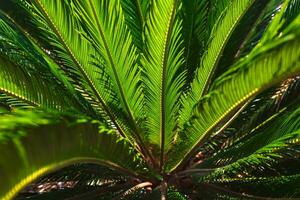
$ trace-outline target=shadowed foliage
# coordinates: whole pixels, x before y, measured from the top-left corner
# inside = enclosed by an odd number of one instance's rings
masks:
[[[300,198],[300,153],[300,86],[300,0],[67,0],[7,0],[0,3],[0,198],[4,200],[14,199],[21,200],[58,199],[79,200],[100,199],[156,199],[167,200]]]

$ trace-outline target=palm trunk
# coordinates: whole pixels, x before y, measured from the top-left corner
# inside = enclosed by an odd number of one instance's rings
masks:
[[[161,184],[161,200],[167,200],[167,184],[164,180]]]

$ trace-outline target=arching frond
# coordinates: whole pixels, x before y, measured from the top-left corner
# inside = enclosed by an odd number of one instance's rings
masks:
[[[243,54],[241,49],[247,47],[254,47],[256,43],[253,40],[254,35],[256,36],[266,31],[267,23],[263,26],[259,26],[264,22],[267,21],[272,15],[268,13],[270,9],[274,15],[275,10],[273,6],[274,2],[275,1],[267,0],[265,1],[254,1],[253,3],[238,23],[231,35],[224,48],[222,54],[216,67],[216,69],[211,79],[211,83],[229,68],[232,64],[245,55],[243,51]],[[261,19],[265,17],[266,13],[270,16],[267,15],[267,19]],[[251,39],[253,44],[249,45]],[[274,6],[279,4],[279,1]],[[250,48],[248,51],[252,49]],[[258,38],[255,39],[258,40]]]
[[[244,199],[272,197],[300,196],[300,191],[294,187],[288,188],[289,184],[298,184],[300,169],[300,110],[299,106],[300,76],[300,0],[5,0],[0,3],[0,198],[6,200],[14,198],[18,200],[59,199],[137,199]],[[288,189],[282,193],[275,191],[273,196],[262,191],[280,187]]]
[[[142,114],[142,104],[141,100],[142,92],[140,85],[140,71],[136,62],[137,56],[136,48],[133,45],[131,37],[128,30],[125,25],[125,21],[120,3],[116,1],[100,2],[89,1],[84,3],[80,3],[81,9],[79,10],[82,14],[82,26],[86,28],[88,36],[100,55],[104,60],[106,66],[105,70],[111,79],[113,87],[122,103],[123,109],[127,114],[131,123],[135,123],[134,120],[139,120],[135,117]],[[114,35],[114,31],[120,32]]]
[[[273,41],[268,48],[264,45],[266,51],[260,51],[256,49],[253,51],[254,57],[249,56],[240,66],[241,68],[229,75],[220,78],[221,82],[215,82],[214,90],[207,95],[197,106],[194,111],[195,118],[191,119],[191,124],[187,127],[185,132],[188,133],[188,138],[181,146],[187,145],[184,149],[189,149],[190,153],[207,139],[208,136],[213,133],[221,121],[226,117],[230,116],[232,112],[234,112],[250,98],[254,96],[259,92],[285,78],[299,72],[299,58],[300,52],[297,46],[299,42],[299,31],[298,18],[290,27],[287,31],[287,35],[282,34],[278,39],[277,42]],[[274,29],[269,33],[274,35]],[[252,60],[250,64],[247,60],[248,58]],[[256,54],[260,52],[260,57]],[[192,150],[189,146],[193,146]],[[292,32],[288,33],[290,29]],[[280,69],[277,68],[281,65]]]
[[[139,120],[144,117],[143,114],[143,96],[141,84],[140,69],[137,63],[138,54],[133,42],[129,31],[126,26],[120,2],[116,1],[85,1],[77,4],[81,24],[86,31],[86,36],[90,41],[96,50],[97,54],[104,60],[106,66],[104,70],[110,78],[113,91],[115,91],[121,103],[120,107],[126,115],[126,119],[127,123],[131,129],[131,132],[126,132],[125,135],[132,140],[134,139],[137,144],[139,144],[139,148],[145,155],[150,156],[145,147],[145,140],[143,134],[141,134]],[[118,35],[114,33],[118,31]]]
[[[22,1],[27,12],[27,14],[31,20],[28,30],[29,34],[38,41],[38,42],[62,68],[68,76],[74,87],[98,112],[105,120],[110,122],[118,131],[121,135],[125,136],[128,131],[128,126],[124,124],[124,115],[117,109],[119,102],[114,91],[113,92],[111,82],[104,70],[105,66],[102,58],[98,57],[95,50],[92,46],[89,41],[86,40],[82,34],[83,30],[79,23],[81,23],[74,12],[72,4],[62,1],[37,0],[29,2]],[[97,65],[94,64],[96,59]],[[60,16],[56,16],[58,12]]]
[[[26,112],[18,112],[13,115],[2,115],[0,122],[0,148],[3,153],[0,160],[1,176],[0,196],[5,200],[10,199],[26,185],[42,175],[55,169],[81,161],[102,164],[122,171],[130,175],[137,176],[138,169],[143,163],[140,157],[126,141],[118,137],[114,130],[110,130],[98,123],[92,123],[87,120],[78,120],[74,119],[70,120],[57,114],[50,114]]]
[[[63,92],[67,92],[67,88],[63,86],[61,80],[55,76],[51,67],[43,57],[43,55],[37,51],[33,43],[15,27],[10,24],[9,19],[1,14],[0,25],[0,32],[1,36],[0,41],[0,57],[1,62],[0,67],[0,73],[2,78],[0,82],[0,90],[2,94],[2,98],[6,98],[6,101],[11,101],[10,106],[17,105],[21,106],[23,101],[24,107],[28,106],[48,108],[62,110],[71,105],[76,109],[76,99],[69,93],[62,94]]]
[[[207,93],[210,86],[211,80],[221,56],[224,49],[231,35],[244,15],[248,10],[254,2],[253,0],[235,0],[229,3],[227,7],[223,12],[218,21],[215,25],[210,37],[211,38],[208,47],[206,51],[203,55],[200,62],[200,66],[197,70],[195,77],[191,85],[191,91],[187,92],[186,97],[183,102],[183,108],[181,112],[181,123],[186,123],[192,111],[192,109],[203,96]]]
[[[299,115],[299,109],[297,109],[297,102],[296,104],[287,108],[284,108],[278,112],[272,115],[264,121],[256,126],[247,134],[247,133],[238,140],[234,142],[234,145],[231,145],[227,148],[218,152],[213,156],[206,161],[203,162],[202,166],[212,164],[213,161],[216,166],[223,166],[233,162],[240,158],[247,156],[263,146],[268,144],[274,140],[282,136],[299,128],[299,123],[298,119]]]
[[[248,156],[242,158],[233,163],[218,169],[210,175],[210,177],[231,176],[234,174],[243,173],[251,173],[252,171],[259,170],[263,171],[263,169],[267,168],[271,168],[273,164],[284,158],[293,157],[298,158],[297,154],[299,151],[299,142],[300,134],[298,130],[292,133],[288,133],[282,136],[268,144],[259,149],[252,154]]]
[[[258,196],[268,198],[288,198],[298,197],[300,192],[298,186],[300,182],[300,174],[295,174],[293,175],[288,175],[265,177],[240,178],[231,178],[220,180],[222,179],[213,181],[217,185],[225,187],[237,192],[243,191],[247,191],[249,197],[254,196],[252,197]]]

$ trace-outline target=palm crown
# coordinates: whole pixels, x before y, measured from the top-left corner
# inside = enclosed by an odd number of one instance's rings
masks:
[[[20,0],[2,2],[0,16],[0,105],[2,109],[0,124],[0,194],[4,200],[13,198],[27,185],[41,176],[61,168],[65,168],[39,180],[40,184],[61,180],[74,183],[72,188],[43,194],[30,195],[29,199],[49,198],[100,199],[136,199],[140,198],[159,199],[189,199],[226,198],[226,194],[240,197],[296,195],[300,193],[295,183],[299,183],[299,141],[300,133],[298,101],[298,74],[300,70],[300,2],[296,0],[181,0]],[[25,198],[22,192],[17,198]],[[285,191],[277,189],[285,187]]]

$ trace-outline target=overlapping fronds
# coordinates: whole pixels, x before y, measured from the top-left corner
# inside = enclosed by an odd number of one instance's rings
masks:
[[[140,85],[140,71],[136,62],[137,56],[136,48],[134,47],[130,33],[126,26],[120,2],[116,1],[111,1],[107,2],[103,1],[88,1],[86,2],[82,2],[78,4],[79,10],[81,14],[80,19],[83,27],[86,28],[86,33],[96,50],[97,54],[104,60],[106,68],[104,69],[109,76],[112,83],[113,90],[117,93],[119,98],[122,103],[122,107],[127,114],[131,124],[136,123],[137,117],[142,115],[142,103],[141,99],[142,95],[142,89]]]
[[[259,149],[252,154],[248,156],[242,158],[233,163],[221,168],[217,170],[209,176],[212,177],[228,176],[240,173],[250,173],[255,170],[262,171],[266,168],[271,168],[274,163],[281,159],[290,157],[294,156],[295,157],[299,157],[295,154],[299,153],[299,139],[300,135],[299,131],[294,131],[296,132],[289,133],[282,136],[268,144]]]
[[[230,70],[221,77],[220,76],[220,81],[216,81],[212,91],[202,99],[194,109],[194,118],[190,121],[190,125],[186,127],[186,132],[188,136],[188,141],[183,142],[188,146],[193,146],[193,149],[186,147],[190,153],[191,152],[214,132],[221,121],[226,117],[230,116],[232,112],[234,112],[250,98],[262,91],[269,86],[271,82],[275,83],[296,73],[299,67],[299,57],[300,53],[298,48],[299,42],[297,35],[299,35],[299,18],[292,23],[286,31],[286,34],[282,34],[276,41],[269,42],[270,37],[273,39],[278,34],[273,28],[280,29],[275,25],[276,21],[270,26],[269,31],[270,31],[262,41],[269,43],[269,47],[265,44],[264,48],[259,50],[260,45],[253,51],[253,55],[248,57]],[[247,60],[251,58],[251,63]],[[277,68],[281,65],[280,69]],[[272,50],[276,47],[276,50]]]
[[[26,2],[22,1],[23,7],[27,9],[27,14],[31,20],[29,24],[28,33],[32,37],[36,39],[41,46],[48,54],[52,58],[59,64],[69,78],[75,89],[99,111],[101,115],[107,117],[112,121],[116,121],[111,110],[107,107],[108,102],[114,102],[113,91],[107,92],[110,85],[106,75],[101,68],[98,67],[104,63],[98,62],[98,66],[93,65],[94,58],[90,55],[95,55],[95,51],[87,41],[83,39],[79,32],[82,30],[79,25],[79,21],[74,15],[70,5],[62,1],[38,1]],[[59,17],[57,17],[57,13],[59,13]],[[122,133],[121,128],[120,131]]]
[[[77,9],[75,9],[82,27],[85,32],[84,36],[91,44],[95,50],[97,56],[101,58],[104,62],[102,69],[108,76],[111,84],[111,90],[115,92],[119,105],[116,105],[117,110],[124,114],[124,123],[131,129],[123,133],[123,134],[138,145],[140,150],[149,155],[144,145],[145,141],[144,136],[140,130],[140,119],[144,118],[143,113],[143,96],[141,84],[140,68],[137,63],[138,54],[133,42],[130,32],[126,26],[122,10],[122,7],[119,1],[87,1],[85,2],[74,2]],[[121,115],[117,113],[116,115]]]
[[[266,22],[264,26],[259,26],[263,23],[270,19],[268,18],[264,20],[262,19],[267,11],[271,10],[275,12],[276,9],[269,5],[274,1],[268,0],[265,1],[254,1],[250,7],[238,23],[231,35],[224,48],[215,71],[211,79],[211,83],[212,82],[229,68],[232,64],[243,56],[242,49],[249,45],[252,42],[249,46],[255,47],[256,41],[260,38],[253,39],[253,35],[259,35],[266,30],[267,24]]]
[[[232,144],[220,151],[215,153],[212,157],[202,163],[202,167],[206,165],[223,166],[233,162],[239,159],[249,155],[258,149],[268,144],[274,140],[290,132],[297,130],[299,127],[299,123],[298,119],[299,115],[299,109],[296,109],[298,105],[296,101],[296,104],[288,107],[289,108],[284,108],[279,111],[275,113],[265,120],[255,126],[253,124],[252,128],[249,132],[245,131],[245,133],[239,136],[235,142],[234,140]]]
[[[273,124],[279,127],[283,121],[285,121],[297,107],[299,99],[298,97],[299,91],[299,75],[286,80],[275,87],[262,93],[256,97],[232,123],[229,127],[223,130],[223,133],[217,135],[210,138],[207,143],[203,145],[203,152],[206,156],[205,161],[200,164],[201,168],[210,165],[214,165],[221,166],[230,162],[232,162],[232,158],[240,155],[240,153],[247,149],[253,149],[254,146],[247,144],[254,136],[256,141],[261,141],[260,138],[268,138],[268,135],[262,134],[268,129],[277,130],[277,128],[272,128]],[[250,143],[255,144],[255,141]],[[256,138],[257,135],[261,135],[260,136]],[[268,131],[268,133],[272,133]]]
[[[237,191],[247,191],[248,194],[254,198],[258,196],[263,198],[264,197],[273,198],[271,197],[278,198],[291,198],[299,196],[300,191],[298,186],[300,182],[300,174],[295,174],[293,175],[288,175],[265,177],[240,178],[236,178],[220,179],[215,181],[215,183],[222,187],[222,186]]]
[[[22,107],[22,103],[26,107],[28,106],[49,108],[61,110],[66,108],[71,104],[76,109],[76,99],[69,94],[63,96],[62,93],[67,90],[65,86],[63,86],[61,80],[55,76],[51,67],[43,57],[41,53],[37,52],[35,47],[30,40],[15,27],[11,25],[8,18],[1,14],[0,29],[1,36],[0,41],[0,50],[1,64],[0,69],[1,77],[6,77],[1,80],[1,87],[2,98],[5,98],[8,103],[12,106]]]
[[[182,3],[182,16],[183,24],[182,22],[183,29],[183,33],[185,48],[185,56],[186,64],[185,62],[187,73],[186,81],[186,85],[188,88],[195,75],[195,72],[199,65],[201,55],[202,55],[207,44],[210,32],[210,29],[208,29],[209,19],[209,11],[211,11],[211,2],[206,0],[205,1],[197,0],[183,0]]]
[[[199,101],[208,91],[210,85],[211,79],[227,42],[238,23],[246,12],[250,8],[254,1],[242,0],[235,0],[230,3],[223,12],[223,13],[219,20],[215,25],[210,37],[211,39],[207,48],[200,62],[200,66],[197,70],[195,77],[191,85],[191,90],[186,95],[186,99],[184,99],[183,108],[181,112],[181,119],[183,124],[188,121],[192,111],[192,109]]]
[[[0,163],[1,169],[1,191],[2,199],[11,199],[22,188],[40,176],[54,169],[77,162],[89,162],[102,164],[117,169],[134,176],[137,175],[138,169],[143,163],[139,155],[129,146],[128,142],[120,138],[115,132],[96,122],[92,123],[88,120],[77,120],[73,117],[65,117],[58,114],[33,113],[29,112],[18,112],[14,114],[1,115],[0,126],[0,147],[4,153],[2,154]]]
[[[227,193],[237,198],[241,197],[250,198],[252,194],[264,197],[264,191],[254,193],[254,189],[265,184],[265,189],[299,183],[300,121],[299,97],[300,71],[300,0],[75,0],[7,0],[0,3],[0,152],[0,198],[7,200],[12,198],[23,199],[63,198],[80,199],[187,199],[227,198]],[[300,195],[300,191],[292,187],[285,195]],[[250,184],[254,187],[247,191],[246,184]],[[63,169],[45,176],[49,171]],[[31,108],[20,111],[16,108]]]
[[[75,199],[73,198],[80,199],[90,198],[105,199],[111,199],[123,192],[134,185],[134,179],[126,174],[125,174],[113,169],[111,169],[105,166],[101,166],[97,164],[85,163],[77,163],[70,166],[65,167],[42,177],[35,181],[35,183],[29,185],[24,189],[18,195],[15,199],[22,199],[26,198],[31,200],[38,199],[57,199],[62,198],[69,199],[67,198]]]

